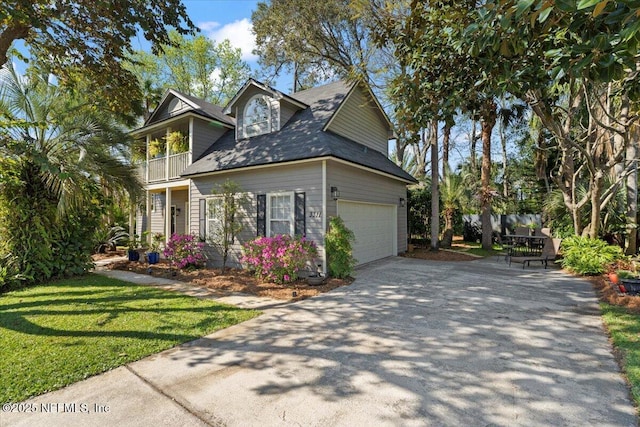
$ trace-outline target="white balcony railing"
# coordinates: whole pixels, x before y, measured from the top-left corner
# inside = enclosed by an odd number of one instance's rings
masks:
[[[163,158],[158,158],[149,160],[148,165],[148,181],[151,182],[165,180],[166,178],[166,157],[161,157]]]
[[[148,165],[148,182],[152,182],[163,181],[178,178],[188,165],[190,152],[184,152],[182,153],[174,154],[167,157],[163,157],[149,160]]]
[[[171,179],[179,177],[181,173],[185,170],[188,165],[189,157],[189,152],[184,152],[178,154],[170,155],[168,160],[169,170],[168,169],[169,174],[168,179]]]

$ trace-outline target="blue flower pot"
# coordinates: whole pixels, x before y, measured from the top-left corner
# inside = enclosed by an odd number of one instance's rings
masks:
[[[131,261],[139,261],[140,255],[138,251],[134,250],[128,250],[128,260]]]
[[[151,264],[156,264],[158,263],[160,259],[160,256],[159,252],[149,252],[151,253],[147,253],[148,263]]]

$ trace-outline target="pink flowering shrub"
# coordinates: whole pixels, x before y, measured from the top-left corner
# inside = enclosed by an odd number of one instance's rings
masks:
[[[302,237],[293,237],[286,235],[279,235],[272,237],[260,237],[243,245],[243,256],[240,260],[255,272],[258,279],[279,283],[288,283],[297,279],[297,271],[303,269],[307,263],[317,256],[317,248],[314,242]]]
[[[195,235],[189,235],[173,234],[163,250],[163,254],[169,261],[180,269],[200,268],[205,266],[206,258],[204,252],[204,243],[199,242]]]

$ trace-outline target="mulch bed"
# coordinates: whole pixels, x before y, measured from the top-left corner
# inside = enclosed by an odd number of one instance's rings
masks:
[[[173,269],[166,260],[161,260],[159,264],[149,265],[143,262],[117,261],[107,265],[106,268],[119,270],[130,271],[141,274],[150,274],[156,277],[166,278],[209,288],[222,293],[232,293],[237,292],[283,300],[300,300],[320,294],[342,286],[350,285],[354,280],[353,278],[344,279],[328,278],[321,285],[311,286],[304,280],[300,280],[284,285],[259,281],[255,276],[242,269],[229,269],[223,274],[221,269],[203,269],[187,271]],[[442,261],[470,261],[478,259],[474,256],[455,251],[443,250],[433,252],[427,248],[416,248],[413,252],[402,255],[407,257],[427,260]],[[94,261],[107,259],[113,257],[121,257],[126,255],[126,251],[120,250],[92,256]]]
[[[593,276],[587,278],[593,285],[597,292],[598,296],[601,301],[613,305],[626,307],[631,312],[640,314],[640,296],[633,296],[619,293],[609,279],[604,275],[599,276]]]
[[[167,261],[162,260],[157,264],[151,265],[141,262],[119,261],[109,264],[106,268],[135,272],[141,274],[150,274],[156,277],[166,278],[209,288],[216,291],[229,294],[236,292],[283,300],[300,300],[320,294],[342,286],[350,285],[354,279],[342,279],[330,278],[325,280],[321,285],[313,286],[309,285],[303,279],[284,285],[259,281],[256,277],[245,270],[237,269],[227,269],[224,275],[220,269],[177,270],[171,267]]]

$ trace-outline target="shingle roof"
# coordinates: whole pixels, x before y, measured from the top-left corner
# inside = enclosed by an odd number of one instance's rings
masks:
[[[199,107],[200,108],[190,111],[198,112],[205,116],[219,121],[225,123],[235,126],[235,119],[223,113],[223,108],[219,106],[210,103],[201,99],[173,90],[177,94],[187,99]]]
[[[246,167],[302,160],[330,156],[380,171],[410,182],[415,182],[414,178],[387,158],[384,154],[331,132],[323,131],[323,128],[338,108],[354,85],[339,81],[330,84],[295,93],[290,96],[310,106],[299,111],[282,127],[280,131],[236,141],[234,131],[229,131],[218,140],[197,160],[184,171],[182,175],[187,176]]]

